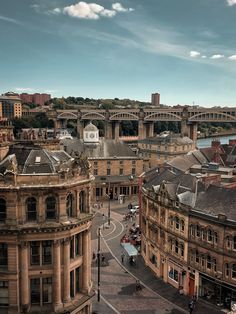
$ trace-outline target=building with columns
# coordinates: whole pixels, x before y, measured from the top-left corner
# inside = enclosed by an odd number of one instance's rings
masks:
[[[87,159],[73,158],[63,151],[58,150],[52,151],[47,150],[28,142],[15,144],[10,147],[7,155],[3,157],[0,163],[0,314],[35,313],[91,313],[92,284],[91,279],[91,227],[93,215],[90,211],[90,197],[91,181],[90,168]]]

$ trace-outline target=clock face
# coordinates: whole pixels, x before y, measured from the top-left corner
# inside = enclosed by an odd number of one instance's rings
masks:
[[[90,134],[90,138],[94,138],[95,135],[92,133]]]

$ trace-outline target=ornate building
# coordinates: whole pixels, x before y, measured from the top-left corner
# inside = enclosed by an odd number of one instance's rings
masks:
[[[7,155],[0,163],[0,312],[9,314],[22,313],[91,313],[91,229],[92,215],[90,211],[90,191],[91,179],[89,165],[86,159],[71,158],[65,151],[49,151],[29,143],[27,144],[16,144],[11,146]]]
[[[179,289],[181,293],[199,296],[222,307],[230,308],[232,302],[236,302],[236,217],[235,213],[236,197],[236,190],[217,186],[219,182],[209,184],[205,176],[201,177],[188,174],[178,175],[167,169],[150,179],[146,178],[142,188],[142,201],[140,219],[142,234],[142,255],[147,265],[155,272],[157,276]]]
[[[108,194],[111,199],[117,199],[120,195],[124,195],[129,198],[134,197],[138,194],[138,177],[143,171],[143,160],[132,151],[129,146],[118,140],[108,140],[103,138],[99,138],[99,132],[96,126],[90,123],[83,129],[83,139],[63,140],[65,150],[73,156],[77,154],[86,156],[91,164],[91,171],[95,177],[92,194],[93,201],[107,200]]]

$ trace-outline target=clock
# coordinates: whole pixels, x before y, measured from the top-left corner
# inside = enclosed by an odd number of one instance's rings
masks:
[[[96,136],[92,133],[90,133],[90,138],[94,138]]]

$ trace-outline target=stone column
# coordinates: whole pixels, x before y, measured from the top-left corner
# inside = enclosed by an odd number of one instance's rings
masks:
[[[196,122],[189,125],[190,130],[189,134],[191,139],[195,142],[197,141],[197,131],[198,127],[197,129],[198,126]]]
[[[139,120],[138,123],[138,138],[139,140],[144,139],[146,135],[145,132],[143,120]]]
[[[153,137],[154,135],[154,122],[150,122],[149,124],[148,122],[148,135],[146,136],[150,137]]]
[[[105,122],[105,138],[108,139],[112,139],[112,122],[106,121]]]
[[[23,308],[24,309],[28,309],[29,305],[29,289],[30,289],[29,285],[28,266],[29,268],[28,261],[28,242],[22,242],[21,247],[21,254],[20,265],[21,275],[20,279],[21,279],[20,285],[21,293],[21,304]]]
[[[53,283],[54,303],[54,310],[56,311],[62,306],[61,295],[61,245],[59,240],[53,242]]]
[[[189,126],[187,124],[187,120],[183,119],[181,122],[181,136],[189,136],[190,130],[189,131]]]
[[[120,126],[120,122],[115,122],[115,140],[119,140],[119,134]]]
[[[64,286],[63,293],[63,302],[65,303],[70,302],[70,239],[68,238],[66,238],[64,242],[63,251],[64,262],[63,273],[63,282]]]
[[[90,242],[89,244],[89,233],[87,230],[83,232],[82,242],[83,240],[83,270],[82,277],[83,275],[82,282],[82,289],[84,293],[88,293],[90,282],[89,284],[90,276],[89,271],[90,265],[89,248],[91,244]]]
[[[79,119],[77,121],[77,137],[81,139],[83,139],[83,132],[84,126],[84,122]]]

